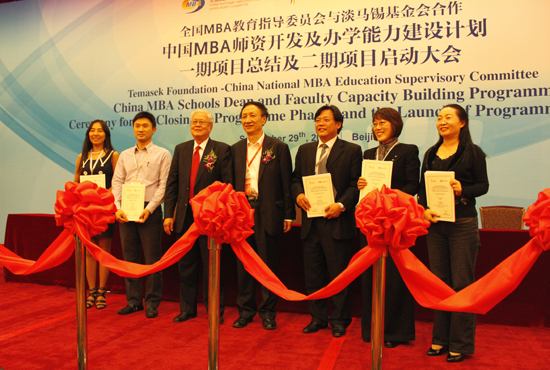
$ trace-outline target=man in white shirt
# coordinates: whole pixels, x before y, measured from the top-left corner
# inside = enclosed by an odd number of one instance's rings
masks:
[[[290,152],[287,144],[264,133],[263,129],[268,117],[267,108],[260,102],[251,101],[243,105],[241,112],[242,125],[248,137],[231,146],[234,174],[234,190],[245,192],[251,208],[255,210],[253,234],[246,240],[272,271],[277,272],[278,250],[282,233],[290,231],[295,214],[295,209],[290,192],[292,169]],[[245,270],[242,262],[237,261],[239,292],[237,300],[239,317],[232,326],[238,328],[245,328],[257,313],[263,321],[263,329],[272,330],[277,328],[275,307],[277,302],[277,296],[262,285],[261,289],[262,297],[259,307],[256,303],[255,290],[256,280]]]
[[[137,140],[136,146],[123,151],[120,155],[112,182],[112,190],[117,208],[116,217],[118,221],[124,260],[130,262],[139,263],[142,248],[146,265],[155,263],[162,257],[161,242],[163,217],[161,207],[164,197],[166,183],[170,166],[171,156],[168,150],[157,146],[152,143],[152,137],[156,130],[156,119],[150,112],[140,112],[133,119],[134,134]],[[144,208],[137,221],[129,221],[121,205],[124,184],[144,185],[145,197]],[[158,314],[157,309],[160,303],[162,292],[162,271],[147,275],[145,301],[147,318],[155,318]],[[144,309],[143,303],[141,278],[125,278],[127,306],[116,312],[121,315],[127,315]]]

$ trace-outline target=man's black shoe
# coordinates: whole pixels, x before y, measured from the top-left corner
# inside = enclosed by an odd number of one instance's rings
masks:
[[[316,322],[312,321],[303,329],[303,333],[308,334],[314,333],[321,329],[327,328],[328,325],[326,324],[323,325]]]
[[[233,327],[236,328],[243,328],[247,326],[247,324],[253,321],[253,318],[246,318],[240,317],[233,323]]]
[[[181,313],[180,314],[176,316],[173,320],[173,322],[178,323],[186,321],[192,318],[196,318],[197,316],[197,314]]]
[[[136,312],[141,311],[144,309],[143,305],[139,306],[133,306],[128,304],[127,306],[121,309],[118,309],[117,312],[120,315],[127,315]]]

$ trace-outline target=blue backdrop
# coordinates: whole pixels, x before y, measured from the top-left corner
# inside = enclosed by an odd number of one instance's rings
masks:
[[[116,149],[120,151],[135,144],[130,120],[138,110],[150,110],[160,122],[153,142],[172,151],[175,145],[189,139],[189,114],[196,108],[208,108],[216,117],[212,138],[232,144],[244,135],[238,116],[243,101],[259,98],[267,104],[271,115],[265,131],[286,141],[295,155],[298,145],[316,139],[311,115],[324,103],[337,104],[346,116],[341,138],[359,143],[364,149],[375,146],[370,131],[372,110],[386,105],[401,110],[406,125],[399,141],[419,145],[421,154],[438,139],[435,124],[438,109],[449,102],[461,104],[469,109],[473,139],[488,155],[490,192],[478,200],[478,205],[530,205],[550,182],[547,161],[550,150],[549,50],[539,43],[550,31],[546,17],[550,12],[550,3],[541,0],[519,3],[515,1],[372,1],[322,2],[309,0],[119,1],[24,0],[0,5],[0,151],[2,179],[0,186],[0,235],[3,239],[7,213],[53,213],[56,191],[73,178],[75,164],[89,121],[98,118],[108,121]]]

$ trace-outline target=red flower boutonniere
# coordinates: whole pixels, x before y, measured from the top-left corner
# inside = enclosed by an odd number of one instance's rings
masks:
[[[217,160],[218,157],[217,157],[212,149],[210,153],[209,154],[204,156],[203,161],[205,164],[205,166],[209,173],[211,173],[214,168],[214,165]]]
[[[273,154],[274,148],[275,147],[271,147],[270,149],[265,150],[262,154],[262,163],[266,164],[270,162],[277,157]]]

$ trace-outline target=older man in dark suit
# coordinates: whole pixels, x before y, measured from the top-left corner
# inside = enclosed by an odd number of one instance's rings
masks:
[[[281,234],[290,230],[295,216],[295,209],[290,192],[292,172],[291,156],[287,144],[275,138],[265,135],[263,129],[268,117],[267,108],[261,103],[252,101],[245,104],[241,111],[242,125],[248,137],[231,146],[231,153],[233,158],[235,191],[244,191],[251,206],[255,210],[253,235],[247,238],[248,242],[272,271],[276,273],[278,256],[278,250]],[[275,308],[278,296],[261,286],[262,298],[260,305],[256,306],[255,291],[255,280],[244,268],[242,262],[238,261],[238,273],[239,293],[237,301],[239,317],[232,325],[236,328],[244,328],[251,322],[256,313],[263,319],[263,329],[272,330],[277,329]]]
[[[192,112],[190,130],[194,139],[177,145],[175,149],[167,182],[165,197],[165,210],[164,229],[169,235],[173,232],[180,238],[194,222],[192,208],[189,203],[190,199],[202,190],[216,181],[227,183],[233,183],[231,154],[229,145],[210,139],[209,136],[213,128],[213,117],[208,111],[200,109]],[[192,248],[178,263],[180,278],[180,313],[172,320],[177,323],[182,322],[197,316],[197,303],[199,262],[202,257],[203,263],[203,283],[204,303],[208,308],[208,282],[209,256],[207,236],[202,235],[197,240]],[[223,323],[224,303],[223,279],[220,283],[220,323]]]
[[[351,240],[356,236],[356,227],[354,211],[359,198],[357,183],[361,173],[362,152],[360,146],[339,139],[338,135],[343,125],[343,116],[335,105],[320,107],[315,115],[315,128],[320,141],[300,145],[296,156],[295,167],[292,183],[292,194],[298,206],[302,208],[302,221],[301,238],[303,242],[304,258],[307,294],[310,294],[324,287],[345,269],[351,258]],[[313,333],[331,324],[333,337],[342,337],[346,332],[346,328],[351,322],[351,297],[348,287],[332,297],[334,309],[329,318],[327,312],[327,299],[309,301],[309,306],[312,320],[302,331],[307,334]],[[326,206],[324,217],[308,218],[307,213],[311,206],[304,192],[302,177],[330,172],[335,195],[335,203]]]

